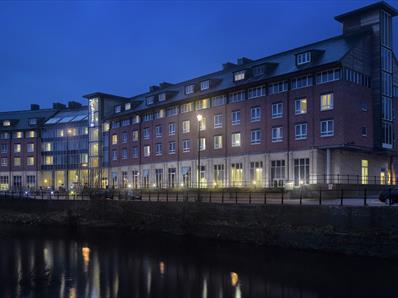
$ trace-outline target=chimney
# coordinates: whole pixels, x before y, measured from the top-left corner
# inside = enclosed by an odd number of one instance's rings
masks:
[[[238,65],[242,65],[246,64],[250,62],[252,62],[252,60],[248,58],[244,57],[239,58],[237,59],[237,63]]]
[[[224,70],[228,70],[234,67],[235,65],[236,67],[236,64],[229,62],[222,64],[222,69]]]
[[[81,107],[82,106],[81,103],[73,101],[69,101],[68,104],[68,108],[71,109],[76,109]]]
[[[54,102],[56,103],[53,103],[53,109],[60,110],[66,109],[66,105],[58,102]]]
[[[155,85],[153,85],[149,87],[149,92],[154,92],[158,90],[159,90],[159,86]]]
[[[40,105],[36,104],[31,104],[30,106],[30,110],[34,111],[35,110],[39,110],[40,109]]]

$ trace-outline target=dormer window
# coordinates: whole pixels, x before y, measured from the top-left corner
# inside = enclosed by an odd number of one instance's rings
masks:
[[[298,54],[296,56],[296,63],[297,65],[301,65],[311,62],[311,52],[306,52]]]
[[[29,125],[37,125],[37,118],[32,118],[30,119],[29,120]]]
[[[3,126],[10,126],[11,125],[11,121],[9,120],[4,120],[3,122]]]
[[[194,86],[195,88],[195,86],[196,85],[193,84],[185,86],[185,93],[186,95],[193,94],[195,90]]]
[[[208,90],[210,86],[210,81],[208,80],[204,80],[206,81],[202,81],[200,84],[201,91]]]
[[[150,96],[146,98],[146,105],[150,105],[154,104],[154,96]]]
[[[116,105],[114,108],[115,113],[120,113],[121,111],[121,105]]]
[[[166,100],[166,93],[162,93],[158,95],[158,98],[159,102],[162,102]]]
[[[243,71],[234,72],[234,80],[235,82],[243,80],[246,78],[246,70],[241,70]]]
[[[130,110],[131,108],[131,103],[126,103],[125,106],[125,110]]]
[[[264,74],[265,70],[265,69],[264,65],[258,65],[260,66],[256,66],[253,68],[253,72],[254,76],[260,76]]]

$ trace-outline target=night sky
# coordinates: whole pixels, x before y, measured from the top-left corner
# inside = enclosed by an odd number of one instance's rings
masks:
[[[109,1],[59,2],[42,1],[38,2],[0,2],[0,111],[26,109],[32,103],[38,103],[47,108],[55,101],[66,102],[70,100],[85,102],[82,95],[98,91],[125,96],[133,96],[147,91],[149,86],[163,81],[178,82],[221,69],[222,62],[233,61],[242,56],[255,59],[341,34],[341,24],[334,20],[334,16],[376,1],[333,1],[147,1],[113,2]],[[394,48],[397,56],[398,42],[398,16],[394,22]],[[398,0],[388,2],[398,8]]]

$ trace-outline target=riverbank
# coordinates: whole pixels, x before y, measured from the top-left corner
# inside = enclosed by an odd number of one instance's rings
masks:
[[[263,245],[365,256],[389,257],[394,258],[398,257],[398,209],[393,207],[331,206],[261,205],[227,205],[202,203],[172,202],[90,201],[61,201],[1,199],[0,204],[0,224],[10,224],[78,228],[115,228],[135,231],[162,232],[179,235],[189,235],[206,238],[228,240]]]

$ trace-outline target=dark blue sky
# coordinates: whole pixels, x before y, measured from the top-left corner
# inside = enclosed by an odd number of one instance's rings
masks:
[[[340,34],[342,26],[334,20],[334,16],[374,2],[370,1],[191,1],[109,2],[105,1],[63,2],[42,1],[38,2],[0,2],[0,111],[27,108],[30,103],[38,103],[47,108],[55,101],[83,100],[82,95],[97,91],[129,96],[147,91],[148,86],[164,81],[177,82],[220,69],[222,63],[229,61],[235,62],[237,57],[245,56],[255,59]],[[395,19],[395,54],[398,47],[398,23]],[[398,8],[398,0],[388,2]]]

